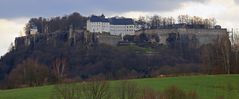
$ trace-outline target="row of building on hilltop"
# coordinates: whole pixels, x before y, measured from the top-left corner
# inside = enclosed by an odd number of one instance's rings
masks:
[[[79,42],[81,38],[81,34],[85,35],[86,32],[88,35],[92,35],[88,32],[100,34],[103,33],[111,34],[109,35],[98,35],[92,34],[95,41],[99,43],[103,43],[113,45],[117,45],[118,43],[119,42],[123,40],[123,36],[128,35],[135,35],[135,37],[143,33],[147,33],[146,34],[150,40],[148,41],[157,41],[157,43],[165,45],[169,44],[168,43],[168,38],[173,38],[174,42],[175,41],[180,39],[183,40],[183,38],[190,41],[194,41],[198,43],[198,45],[201,45],[213,43],[217,40],[222,38],[227,37],[228,33],[226,29],[221,28],[221,26],[217,25],[212,28],[207,28],[206,29],[204,25],[196,24],[198,25],[183,24],[185,23],[177,24],[172,24],[168,26],[159,27],[155,28],[151,28],[149,24],[147,27],[147,23],[145,26],[141,24],[142,25],[138,24],[134,20],[130,18],[118,17],[107,18],[103,15],[99,16],[92,15],[87,21],[87,32],[84,30],[80,31],[82,32],[77,32],[79,34],[75,34],[76,32],[78,30],[73,30],[73,26],[71,25],[69,30],[66,34],[69,38],[78,39]],[[39,33],[37,27],[33,25],[30,30],[30,35],[34,35]],[[26,38],[25,42],[29,42],[28,38]],[[35,38],[31,41],[35,42]],[[49,33],[50,36],[54,33]],[[156,35],[159,40],[156,40]],[[65,35],[64,32],[60,33]],[[126,40],[126,42],[130,41],[131,40]],[[22,40],[16,40],[20,42]],[[132,37],[134,36],[130,36],[128,37]],[[48,36],[47,41],[49,37]]]
[[[107,18],[103,15],[99,16],[92,15],[87,21],[87,30],[94,33],[105,33],[103,32],[110,33],[112,35],[122,35],[120,36],[127,35],[134,35],[135,33],[135,29],[134,20],[130,18],[116,17],[111,18]]]

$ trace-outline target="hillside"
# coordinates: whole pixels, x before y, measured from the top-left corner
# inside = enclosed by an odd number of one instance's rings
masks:
[[[110,35],[110,33],[98,33],[90,32],[86,28],[88,17],[85,17],[78,13],[75,13],[60,17],[44,18],[42,17],[30,19],[26,26],[26,36],[16,38],[14,46],[12,46],[6,54],[0,58],[0,89],[8,89],[22,87],[22,86],[27,87],[40,86],[46,84],[53,84],[63,80],[80,81],[95,78],[99,78],[109,80],[116,80],[154,77],[161,75],[202,74],[239,74],[238,51],[230,41],[228,35],[224,35],[218,39],[218,34],[227,34],[227,30],[212,24],[196,23],[177,24],[173,23],[162,26],[158,22],[154,23],[155,17],[149,18],[152,20],[145,23],[146,22],[136,22],[141,20],[135,20],[136,26],[139,25],[149,24],[153,25],[136,32],[135,35],[126,35],[122,37],[118,35]],[[194,20],[195,16],[190,18]],[[205,21],[208,19],[200,19]],[[212,19],[210,23],[214,23]]]
[[[238,99],[239,97],[239,84],[238,86],[239,80],[239,75],[208,75],[204,76],[184,76],[178,77],[158,78],[139,79],[129,80],[135,82],[140,86],[152,88],[156,90],[162,90],[169,86],[170,86],[174,85],[187,91],[195,90],[197,92],[201,99],[214,99],[219,96],[223,96],[227,99]],[[30,88],[26,88],[18,89],[6,90],[0,91],[0,99],[49,99],[53,86],[51,85],[49,86],[38,87]],[[120,82],[118,81],[110,81],[112,87],[116,86],[116,84]]]
[[[83,42],[78,42],[75,46],[71,46],[70,40],[65,42],[58,42],[56,43],[52,42],[50,43],[43,40],[38,43],[24,47],[17,47],[0,59],[0,80],[4,81],[5,84],[0,84],[3,87],[12,88],[17,87],[21,85],[38,86],[39,84],[43,84],[45,79],[49,80],[45,83],[53,83],[59,80],[59,73],[55,73],[58,67],[65,66],[64,71],[61,73],[63,81],[65,78],[75,80],[84,80],[89,79],[95,77],[100,77],[109,80],[115,80],[129,78],[133,78],[152,77],[161,74],[186,73],[198,73],[201,69],[198,64],[198,54],[199,52],[192,48],[190,55],[181,55],[178,50],[173,49],[162,46],[157,48],[145,47],[140,47],[136,45],[124,46],[112,46],[104,44],[86,44]],[[23,68],[28,68],[27,77],[22,77],[26,74],[23,74]],[[39,73],[30,71],[37,71],[37,69],[41,69]],[[39,83],[36,85],[35,81],[36,79]],[[183,71],[180,69],[185,68]],[[35,78],[33,79],[27,79],[29,78]],[[34,65],[35,67],[31,66]]]

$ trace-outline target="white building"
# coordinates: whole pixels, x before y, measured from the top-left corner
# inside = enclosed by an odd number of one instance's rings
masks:
[[[127,35],[134,35],[135,33],[135,28],[133,19],[127,18],[116,18],[118,17],[110,18],[105,18],[103,14],[102,16],[91,16],[87,22],[87,30],[91,32],[101,33],[106,32],[110,33],[112,35],[122,35],[120,36]]]
[[[30,35],[34,35],[38,33],[38,31],[37,27],[33,25],[31,29],[30,30]]]
[[[134,35],[135,33],[135,28],[133,19],[127,18],[111,18],[110,21],[110,34],[115,35]]]
[[[110,23],[108,19],[106,19],[104,15],[100,16],[92,16],[88,19],[90,20],[87,20],[87,30],[91,32],[103,33],[104,32],[110,32]]]

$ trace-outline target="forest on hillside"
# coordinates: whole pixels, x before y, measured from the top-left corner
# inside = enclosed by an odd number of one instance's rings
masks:
[[[82,81],[90,79],[101,79],[108,80],[137,78],[154,77],[161,75],[171,75],[194,74],[228,74],[239,73],[239,61],[238,63],[239,52],[238,48],[239,37],[235,37],[235,42],[231,43],[228,36],[221,39],[216,39],[214,44],[206,44],[195,48],[198,42],[192,41],[185,35],[184,39],[171,36],[167,37],[167,45],[163,45],[150,41],[150,37],[143,33],[136,36],[126,36],[123,38],[127,41],[131,41],[136,44],[121,46],[113,46],[104,44],[100,44],[96,42],[90,43],[82,41],[75,45],[72,45],[72,40],[64,35],[60,38],[59,42],[49,42],[40,39],[38,43],[31,43],[30,45],[21,47],[13,46],[5,56],[1,57],[0,62],[0,84],[2,89],[7,88],[11,88],[31,86],[36,86],[61,82],[67,82]],[[63,17],[57,17],[49,19],[41,18],[34,18],[30,20],[26,27],[26,34],[30,28],[31,24],[37,25],[39,32],[40,33],[68,31],[69,25],[73,25],[75,29],[84,29],[87,18],[82,16],[78,13],[74,13]],[[155,36],[155,41],[161,40],[156,37]],[[199,24],[200,21],[195,23]],[[183,20],[182,23],[186,23]],[[211,21],[212,24],[215,21]],[[150,22],[155,23],[151,21]]]
[[[62,17],[58,16],[59,17],[45,18],[41,17],[37,18],[31,18],[25,27],[25,34],[28,35],[30,34],[30,29],[34,26],[36,26],[38,30],[39,33],[50,33],[57,32],[61,31],[61,32],[65,31],[69,31],[69,29],[71,25],[74,26],[75,29],[86,29],[86,25],[87,17],[85,17],[76,12],[73,13],[69,15],[66,15]]]
[[[69,42],[71,41],[62,42],[55,45],[46,42],[36,43],[35,45],[31,45],[27,47],[13,48],[0,60],[0,76],[2,88],[11,88],[29,86],[37,86],[41,85],[67,81],[83,81],[89,79],[102,79],[106,80],[121,79],[155,77],[161,75],[171,75],[194,74],[227,74],[239,73],[238,50],[234,50],[233,46],[231,46],[230,42],[224,43],[227,39],[219,40],[213,44],[204,45],[198,48],[193,47],[194,42],[189,41],[182,43],[178,40],[174,41],[171,37],[167,39],[168,45],[156,45],[147,41],[147,37],[142,34],[138,39],[136,45],[120,46],[114,46],[96,43],[92,45],[83,42],[73,46]]]

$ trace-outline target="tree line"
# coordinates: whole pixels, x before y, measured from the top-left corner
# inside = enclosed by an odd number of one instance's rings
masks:
[[[75,12],[69,15],[66,15],[62,17],[58,16],[58,17],[45,18],[41,17],[37,18],[31,18],[27,24],[26,23],[25,30],[25,34],[28,35],[30,34],[30,29],[34,27],[32,26],[36,26],[38,30],[39,33],[51,33],[56,32],[69,31],[70,26],[72,26],[76,29],[80,29],[84,30],[86,29],[86,25],[87,17],[85,17],[81,15],[77,12]]]
[[[136,24],[141,25],[143,29],[147,28],[148,29],[152,29],[169,28],[176,28],[184,25],[184,27],[189,28],[207,28],[205,29],[213,28],[216,24],[216,19],[214,18],[203,18],[198,16],[180,15],[179,15],[176,20],[174,17],[164,17],[157,15],[153,15],[155,16],[147,16],[149,17],[141,16],[139,17],[137,21],[136,19]]]

